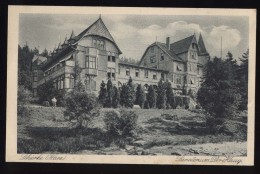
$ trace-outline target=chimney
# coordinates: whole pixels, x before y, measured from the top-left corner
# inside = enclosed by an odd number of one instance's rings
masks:
[[[167,37],[166,40],[166,46],[169,51],[170,49],[170,37]]]

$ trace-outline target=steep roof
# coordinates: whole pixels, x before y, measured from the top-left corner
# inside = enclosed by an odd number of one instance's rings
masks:
[[[149,48],[156,45],[157,46],[164,52],[173,60],[179,61],[183,62],[183,60],[179,57],[172,51],[168,49],[165,43],[158,42],[154,42],[154,43],[148,46],[145,51],[139,63],[139,65],[140,65],[145,55]]]
[[[198,44],[199,48],[199,51],[202,55],[203,53],[207,53],[207,52],[203,39],[201,33],[199,36]]]
[[[121,51],[115,42],[113,38],[109,32],[101,18],[100,16],[100,18],[87,28],[78,35],[77,36],[75,35],[73,29],[69,39],[65,38],[65,40],[63,44],[62,45],[69,43],[70,45],[66,47],[62,48],[60,42],[56,50],[56,45],[52,53],[52,58],[48,59],[45,64],[41,66],[44,70],[45,69],[50,66],[50,64],[54,63],[60,60],[62,56],[71,52],[75,50],[74,46],[78,43],[76,42],[80,41],[84,36],[91,35],[97,35],[105,38],[109,40],[113,43],[114,43],[116,47],[119,51],[119,53],[123,53]],[[62,51],[57,51],[57,50],[61,50]]]
[[[109,40],[113,43],[114,43],[117,48],[119,51],[119,53],[123,53],[121,51],[117,45],[115,41],[110,33],[102,20],[101,17],[86,29],[79,34],[79,35],[75,37],[76,42],[75,43],[82,39],[84,36],[91,35],[97,35],[105,38]]]
[[[170,50],[174,52],[174,53],[178,55],[178,54],[182,53],[187,52],[190,46],[192,41],[195,36],[196,35],[191,35],[193,36],[190,36],[181,40],[178,41],[171,44],[170,45]]]

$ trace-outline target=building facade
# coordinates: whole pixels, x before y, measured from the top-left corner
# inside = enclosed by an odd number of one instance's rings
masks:
[[[73,89],[75,85],[75,65],[81,69],[80,76],[85,85],[86,90],[98,94],[100,85],[103,79],[106,82],[109,78],[115,86],[119,87],[131,77],[136,84],[142,84],[145,89],[150,85],[156,85],[161,78],[164,80],[168,79],[176,91],[181,90],[198,89],[203,67],[209,59],[209,55],[206,49],[201,35],[200,34],[198,43],[194,35],[176,42],[170,43],[170,38],[166,38],[166,43],[156,42],[148,46],[138,64],[133,64],[120,62],[119,57],[122,53],[118,46],[100,17],[99,19],[79,34],[75,35],[73,30],[69,38],[65,38],[65,42],[61,43],[51,52],[46,61],[38,63],[34,73],[33,90],[34,96],[37,96],[37,87],[51,80],[55,88],[68,91]],[[32,61],[37,60],[37,58]]]

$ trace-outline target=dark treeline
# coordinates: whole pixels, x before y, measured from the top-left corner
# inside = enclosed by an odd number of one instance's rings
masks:
[[[203,108],[211,115],[216,118],[229,118],[231,119],[235,117],[238,110],[246,110],[248,101],[248,66],[249,50],[247,50],[240,59],[242,63],[241,62],[240,66],[229,51],[225,59],[215,57],[212,61],[208,62],[207,66],[205,68],[204,73],[203,82],[198,92],[197,97],[198,101]]]

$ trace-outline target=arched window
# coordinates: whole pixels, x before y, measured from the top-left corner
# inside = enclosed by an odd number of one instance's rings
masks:
[[[104,50],[104,41],[101,41],[101,44],[100,49],[103,50]]]
[[[93,47],[97,48],[95,47],[97,47],[97,42],[94,38],[93,41]]]

